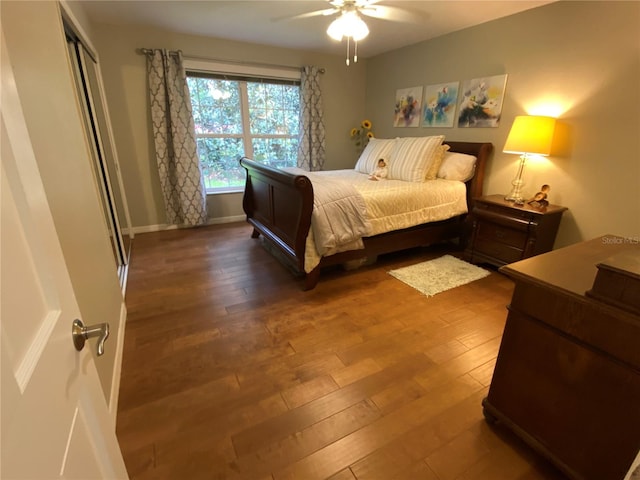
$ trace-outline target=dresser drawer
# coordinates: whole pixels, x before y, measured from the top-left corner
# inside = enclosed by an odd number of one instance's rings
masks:
[[[523,259],[524,253],[523,249],[512,246],[481,237],[477,237],[475,240],[473,249],[474,253],[479,253],[484,256],[491,257],[498,260],[498,264],[503,264],[512,263]]]
[[[529,234],[527,230],[523,230],[510,228],[497,224],[489,222],[479,222],[476,229],[477,240],[481,242],[483,241],[487,242],[498,243],[513,247],[517,249],[524,250]]]

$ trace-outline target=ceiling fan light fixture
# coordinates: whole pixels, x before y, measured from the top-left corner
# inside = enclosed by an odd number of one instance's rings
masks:
[[[327,34],[334,40],[341,41],[343,36],[343,29],[341,23],[342,17],[339,17],[333,21],[329,26],[327,30]]]
[[[332,38],[339,41],[344,37],[349,37],[356,41],[362,40],[369,34],[369,30],[366,24],[358,14],[356,11],[349,11],[341,13],[341,16],[334,20],[329,26],[326,33]]]

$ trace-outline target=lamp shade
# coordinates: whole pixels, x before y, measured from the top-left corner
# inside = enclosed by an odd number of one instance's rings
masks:
[[[503,149],[504,153],[533,154],[546,156],[550,154],[555,127],[556,119],[551,117],[541,116],[517,116],[514,121]]]

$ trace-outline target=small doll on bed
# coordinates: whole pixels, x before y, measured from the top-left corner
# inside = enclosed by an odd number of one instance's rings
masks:
[[[369,179],[372,180],[377,181],[385,179],[388,175],[387,165],[384,159],[380,158],[378,161],[377,166],[373,173],[370,174]]]

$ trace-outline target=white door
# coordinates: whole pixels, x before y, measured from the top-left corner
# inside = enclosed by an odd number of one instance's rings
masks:
[[[88,340],[82,352],[75,350],[71,335],[73,319],[78,318],[79,311],[42,184],[25,122],[5,42],[2,34],[1,77],[1,176],[0,305],[1,396],[0,479],[56,479],[128,478],[115,433],[115,427],[109,414],[90,349],[96,348],[96,339]]]

